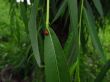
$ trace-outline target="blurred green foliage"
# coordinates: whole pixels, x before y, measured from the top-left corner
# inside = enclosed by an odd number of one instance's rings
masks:
[[[15,67],[20,65],[23,59],[27,56],[29,44],[29,40],[28,39],[26,31],[25,33],[25,28],[22,22],[23,21],[17,20],[21,22],[20,23],[17,28],[20,28],[18,29],[15,28],[11,29],[12,25],[10,25],[10,19],[9,12],[10,8],[9,4],[10,5],[9,3],[2,0],[0,0],[0,3],[3,3],[0,6],[0,12],[1,10],[0,15],[0,69],[4,68],[5,66],[9,64],[10,65],[15,66]],[[19,37],[17,33],[19,32]],[[13,34],[12,32],[13,29]]]
[[[30,44],[29,39],[25,30],[25,28],[23,23],[21,20],[17,20],[20,21],[20,26],[18,26],[19,28],[19,36],[21,37],[18,37],[16,33],[17,31],[17,29],[14,30],[13,36],[10,34],[12,34],[10,29],[11,27],[10,22],[9,11],[10,7],[9,9],[9,3],[2,0],[0,0],[0,3],[2,3],[0,6],[0,70],[1,70],[7,65],[12,65],[14,68],[25,65],[21,65],[22,63],[23,62],[24,62],[26,57],[27,57],[30,47],[29,42]],[[108,13],[106,17],[105,15],[105,21],[104,28],[103,30],[99,30],[99,34],[104,51],[108,59],[110,59],[110,17],[109,16],[110,12],[109,15]],[[90,54],[94,54],[90,52],[94,52],[94,50],[91,46],[91,43],[90,46],[90,50],[92,50],[88,52],[89,56],[92,57],[91,59],[87,56],[86,55],[84,59],[82,59],[82,60],[84,64],[82,65],[84,65],[89,69],[91,69],[91,71],[86,69],[82,72],[82,74],[86,72],[86,73],[88,72],[99,72],[98,67],[99,61],[98,63],[97,58],[96,58]],[[104,82],[109,82],[110,80],[110,74],[108,71],[107,76],[106,78],[105,76]],[[95,78],[95,76],[91,73],[91,77],[89,78]],[[87,59],[87,62],[84,60]],[[86,78],[85,76],[84,78]],[[82,76],[83,78],[83,75]]]

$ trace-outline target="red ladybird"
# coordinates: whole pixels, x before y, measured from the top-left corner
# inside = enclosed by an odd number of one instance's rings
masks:
[[[43,34],[47,36],[48,34],[49,36],[49,33],[47,29],[46,28],[43,32]]]

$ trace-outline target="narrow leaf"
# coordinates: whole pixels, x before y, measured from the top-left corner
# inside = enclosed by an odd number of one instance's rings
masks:
[[[35,28],[37,28],[36,24],[36,20],[37,8],[36,10],[37,6],[38,2],[37,3],[38,0],[37,1],[35,0],[34,4],[33,5],[31,10],[30,19],[28,25],[29,34],[31,41],[33,52],[38,65],[41,66],[41,62],[40,57],[38,45],[38,40],[37,29]]]
[[[59,41],[57,37],[54,32],[55,31],[49,30],[47,31],[49,31],[49,35],[47,35],[45,36],[44,45],[44,55],[45,67],[46,81],[47,82],[71,82],[70,79],[69,71],[68,68],[67,63],[64,56],[65,56]]]
[[[27,10],[24,4],[21,4],[20,7],[20,13],[25,26],[26,31],[27,31],[28,23]]]
[[[67,5],[67,0],[64,0],[61,5],[57,13],[52,22],[52,23],[56,21],[60,16],[63,16],[61,15],[65,12]]]
[[[77,0],[68,0],[68,5],[70,17],[70,29],[69,33],[68,38],[65,45],[64,50],[66,54],[66,58],[69,58],[69,63],[72,61],[74,61],[78,58],[76,58],[78,53],[76,52],[80,52],[78,50],[78,7],[77,3],[78,5]]]
[[[102,18],[103,16],[103,11],[102,6],[100,0],[93,0],[95,6],[101,16]]]
[[[106,60],[102,47],[98,36],[95,23],[93,18],[94,18],[92,14],[93,13],[88,12],[84,7],[84,16],[87,27],[89,33],[91,37],[91,39],[97,51],[100,55],[102,60],[104,60],[101,62],[105,62]]]

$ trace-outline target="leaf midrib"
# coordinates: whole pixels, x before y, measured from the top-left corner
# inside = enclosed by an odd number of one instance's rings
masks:
[[[59,82],[61,82],[59,70],[59,68],[57,62],[58,64],[56,55],[55,56],[55,60],[56,58],[55,62],[57,67],[58,76],[59,80]],[[54,55],[55,53],[56,54],[54,44],[52,38],[50,31],[49,29],[50,38],[52,39],[50,39],[52,43],[54,51]]]

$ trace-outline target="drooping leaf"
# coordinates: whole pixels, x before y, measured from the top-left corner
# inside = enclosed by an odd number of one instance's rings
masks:
[[[56,21],[61,15],[62,17],[62,13],[63,15],[65,11],[67,6],[67,0],[64,0],[61,5],[59,9],[60,10],[58,10],[56,15],[52,21],[52,23]]]
[[[106,58],[103,51],[102,46],[99,39],[96,28],[95,22],[93,18],[95,17],[92,15],[93,14],[88,11],[90,10],[87,11],[84,7],[84,15],[85,23],[87,26],[88,31],[91,37],[91,39],[94,45],[102,60],[102,62],[105,62],[106,60]]]
[[[44,45],[44,54],[45,68],[46,82],[71,82],[70,80],[68,66],[67,67],[67,62],[66,62],[64,53],[59,41],[57,37],[54,32],[55,31],[49,30],[47,31],[49,31],[49,35],[47,35],[45,36]]]
[[[39,31],[38,37],[38,41],[39,45],[38,43],[39,49],[39,50],[41,61],[42,65],[44,62],[44,40],[42,36],[42,33],[41,35]]]
[[[28,25],[29,34],[32,46],[33,52],[34,55],[37,62],[38,66],[41,66],[41,62],[40,57],[38,43],[38,37],[37,32],[36,19],[37,9],[36,9],[38,4],[38,0],[35,0],[33,5],[31,11],[30,17]]]
[[[93,0],[95,6],[101,16],[102,18],[103,16],[103,11],[102,6],[100,0]]]
[[[69,11],[71,24],[72,28],[71,26],[71,31],[73,29],[77,29],[78,21],[78,4],[77,0],[68,0],[68,6],[69,10],[68,8]]]
[[[65,45],[64,50],[66,54],[66,58],[69,58],[69,64],[71,61],[75,61],[78,53],[76,52],[80,52],[78,50],[78,7],[77,3],[78,5],[77,0],[68,0],[68,5],[70,17],[70,27],[69,31],[70,29],[69,33],[68,38]]]

